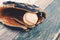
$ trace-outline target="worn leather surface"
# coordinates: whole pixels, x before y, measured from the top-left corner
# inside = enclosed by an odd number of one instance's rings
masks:
[[[45,21],[41,24],[39,24],[39,25],[28,32],[23,32],[20,30],[18,30],[18,27],[16,31],[13,27],[12,29],[4,26],[3,24],[0,24],[0,40],[53,40],[54,36],[58,31],[60,28],[60,0],[54,0],[54,2],[53,2],[45,9],[47,12],[47,17]]]
[[[57,33],[60,28],[60,3],[59,5],[60,0],[54,0],[54,2],[53,2],[45,9],[47,12],[47,17],[45,21],[41,24],[37,26],[37,27],[33,29],[29,32],[21,34],[21,32],[17,40],[53,40],[53,38],[54,38],[56,33]]]

